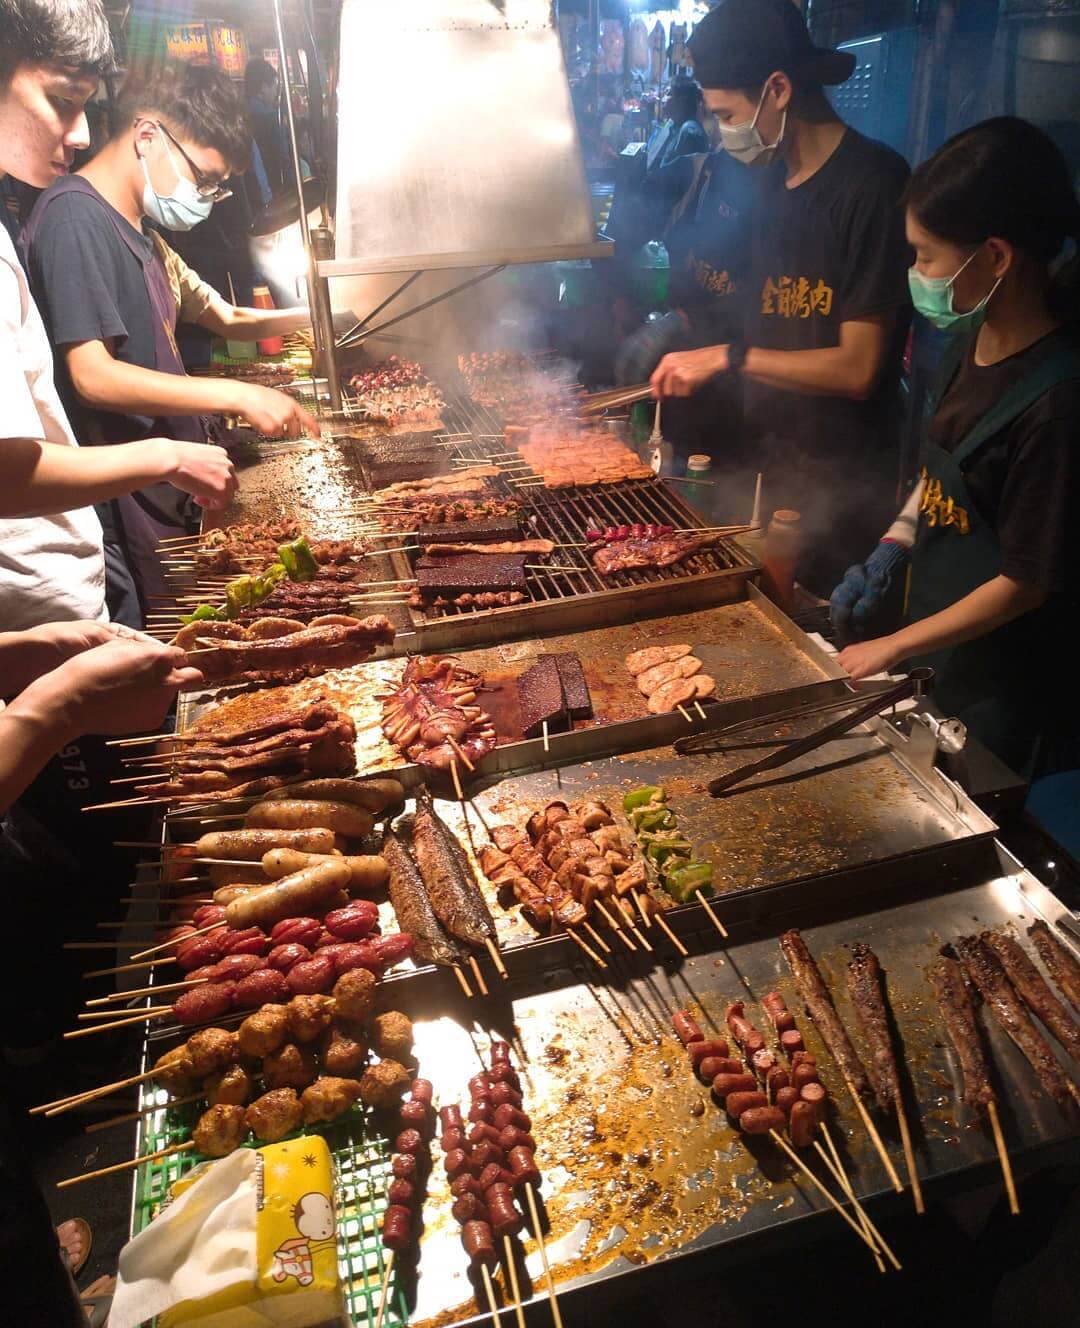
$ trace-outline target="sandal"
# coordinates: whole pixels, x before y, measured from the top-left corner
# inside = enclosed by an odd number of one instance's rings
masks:
[[[81,1218],[74,1218],[61,1223],[56,1229],[57,1238],[60,1248],[60,1253],[68,1268],[73,1279],[78,1277],[88,1259],[93,1243],[93,1235],[92,1230],[88,1222]],[[76,1260],[72,1259],[60,1231],[66,1227],[74,1228],[81,1237],[82,1249],[80,1257]]]
[[[106,1328],[116,1286],[116,1277],[106,1276],[96,1279],[85,1291],[80,1293],[80,1301],[87,1314],[87,1322],[90,1328]]]

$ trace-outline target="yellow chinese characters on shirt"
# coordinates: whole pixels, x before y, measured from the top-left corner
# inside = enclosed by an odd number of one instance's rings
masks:
[[[782,275],[775,279],[770,276],[766,277],[761,292],[761,315],[808,319],[816,312],[827,318],[832,311],[834,294],[833,288],[825,284],[821,278],[813,285],[808,278]]]
[[[969,517],[966,509],[956,503],[952,497],[945,497],[940,479],[932,477],[924,467],[921,474],[922,486],[922,495],[919,507],[920,516],[930,528],[954,526],[960,535],[969,535],[971,530]]]
[[[697,258],[692,252],[689,258],[693,278],[698,288],[715,297],[726,297],[736,294],[737,284],[727,269],[718,269],[706,260]]]

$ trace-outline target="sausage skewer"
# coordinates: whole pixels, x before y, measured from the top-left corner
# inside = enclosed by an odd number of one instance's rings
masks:
[[[847,970],[847,984],[857,1021],[871,1050],[875,1093],[880,1108],[894,1110],[897,1120],[916,1213],[925,1214],[925,1206],[915,1160],[884,997],[884,981],[879,962],[873,951],[865,943],[857,942],[850,947],[852,957]]]
[[[430,1168],[430,1140],[433,1130],[432,1085],[428,1080],[416,1079],[412,1084],[408,1101],[401,1106],[401,1123],[409,1125],[398,1134],[396,1141],[397,1151],[390,1162],[394,1178],[389,1193],[390,1203],[383,1215],[382,1244],[389,1252],[385,1266],[376,1319],[376,1328],[381,1328],[390,1283],[396,1258],[414,1244],[413,1224],[423,1200],[422,1188]]]

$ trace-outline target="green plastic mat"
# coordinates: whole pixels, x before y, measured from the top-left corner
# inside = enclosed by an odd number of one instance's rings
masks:
[[[391,1181],[391,1142],[377,1131],[373,1115],[355,1106],[347,1115],[318,1131],[297,1131],[293,1138],[308,1133],[321,1133],[330,1148],[336,1171],[339,1270],[349,1312],[356,1327],[375,1322],[386,1265],[386,1256],[380,1236],[383,1213],[388,1205],[387,1191]],[[201,1160],[188,1150],[155,1160],[137,1168],[132,1235],[144,1229],[159,1211],[171,1186]],[[201,1111],[201,1103],[191,1103],[178,1107],[166,1106],[144,1117],[139,1134],[139,1153],[153,1153],[188,1140]],[[409,1318],[404,1286],[395,1269],[383,1317],[385,1328],[403,1328]],[[161,1089],[147,1089],[140,1104],[145,1107],[166,1097]]]

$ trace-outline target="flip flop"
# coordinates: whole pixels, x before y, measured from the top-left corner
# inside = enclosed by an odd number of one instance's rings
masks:
[[[88,1311],[87,1322],[90,1328],[106,1328],[116,1286],[116,1277],[107,1276],[96,1279],[80,1296],[80,1301],[84,1309]],[[94,1292],[94,1287],[101,1287],[102,1291]]]
[[[76,1228],[82,1237],[82,1243],[83,1247],[81,1256],[77,1261],[72,1260],[60,1237],[58,1226],[57,1235],[61,1256],[66,1263],[73,1278],[77,1278],[86,1263],[92,1248],[93,1240],[92,1230],[88,1222],[81,1218],[75,1218],[64,1221],[60,1226],[70,1225]]]

